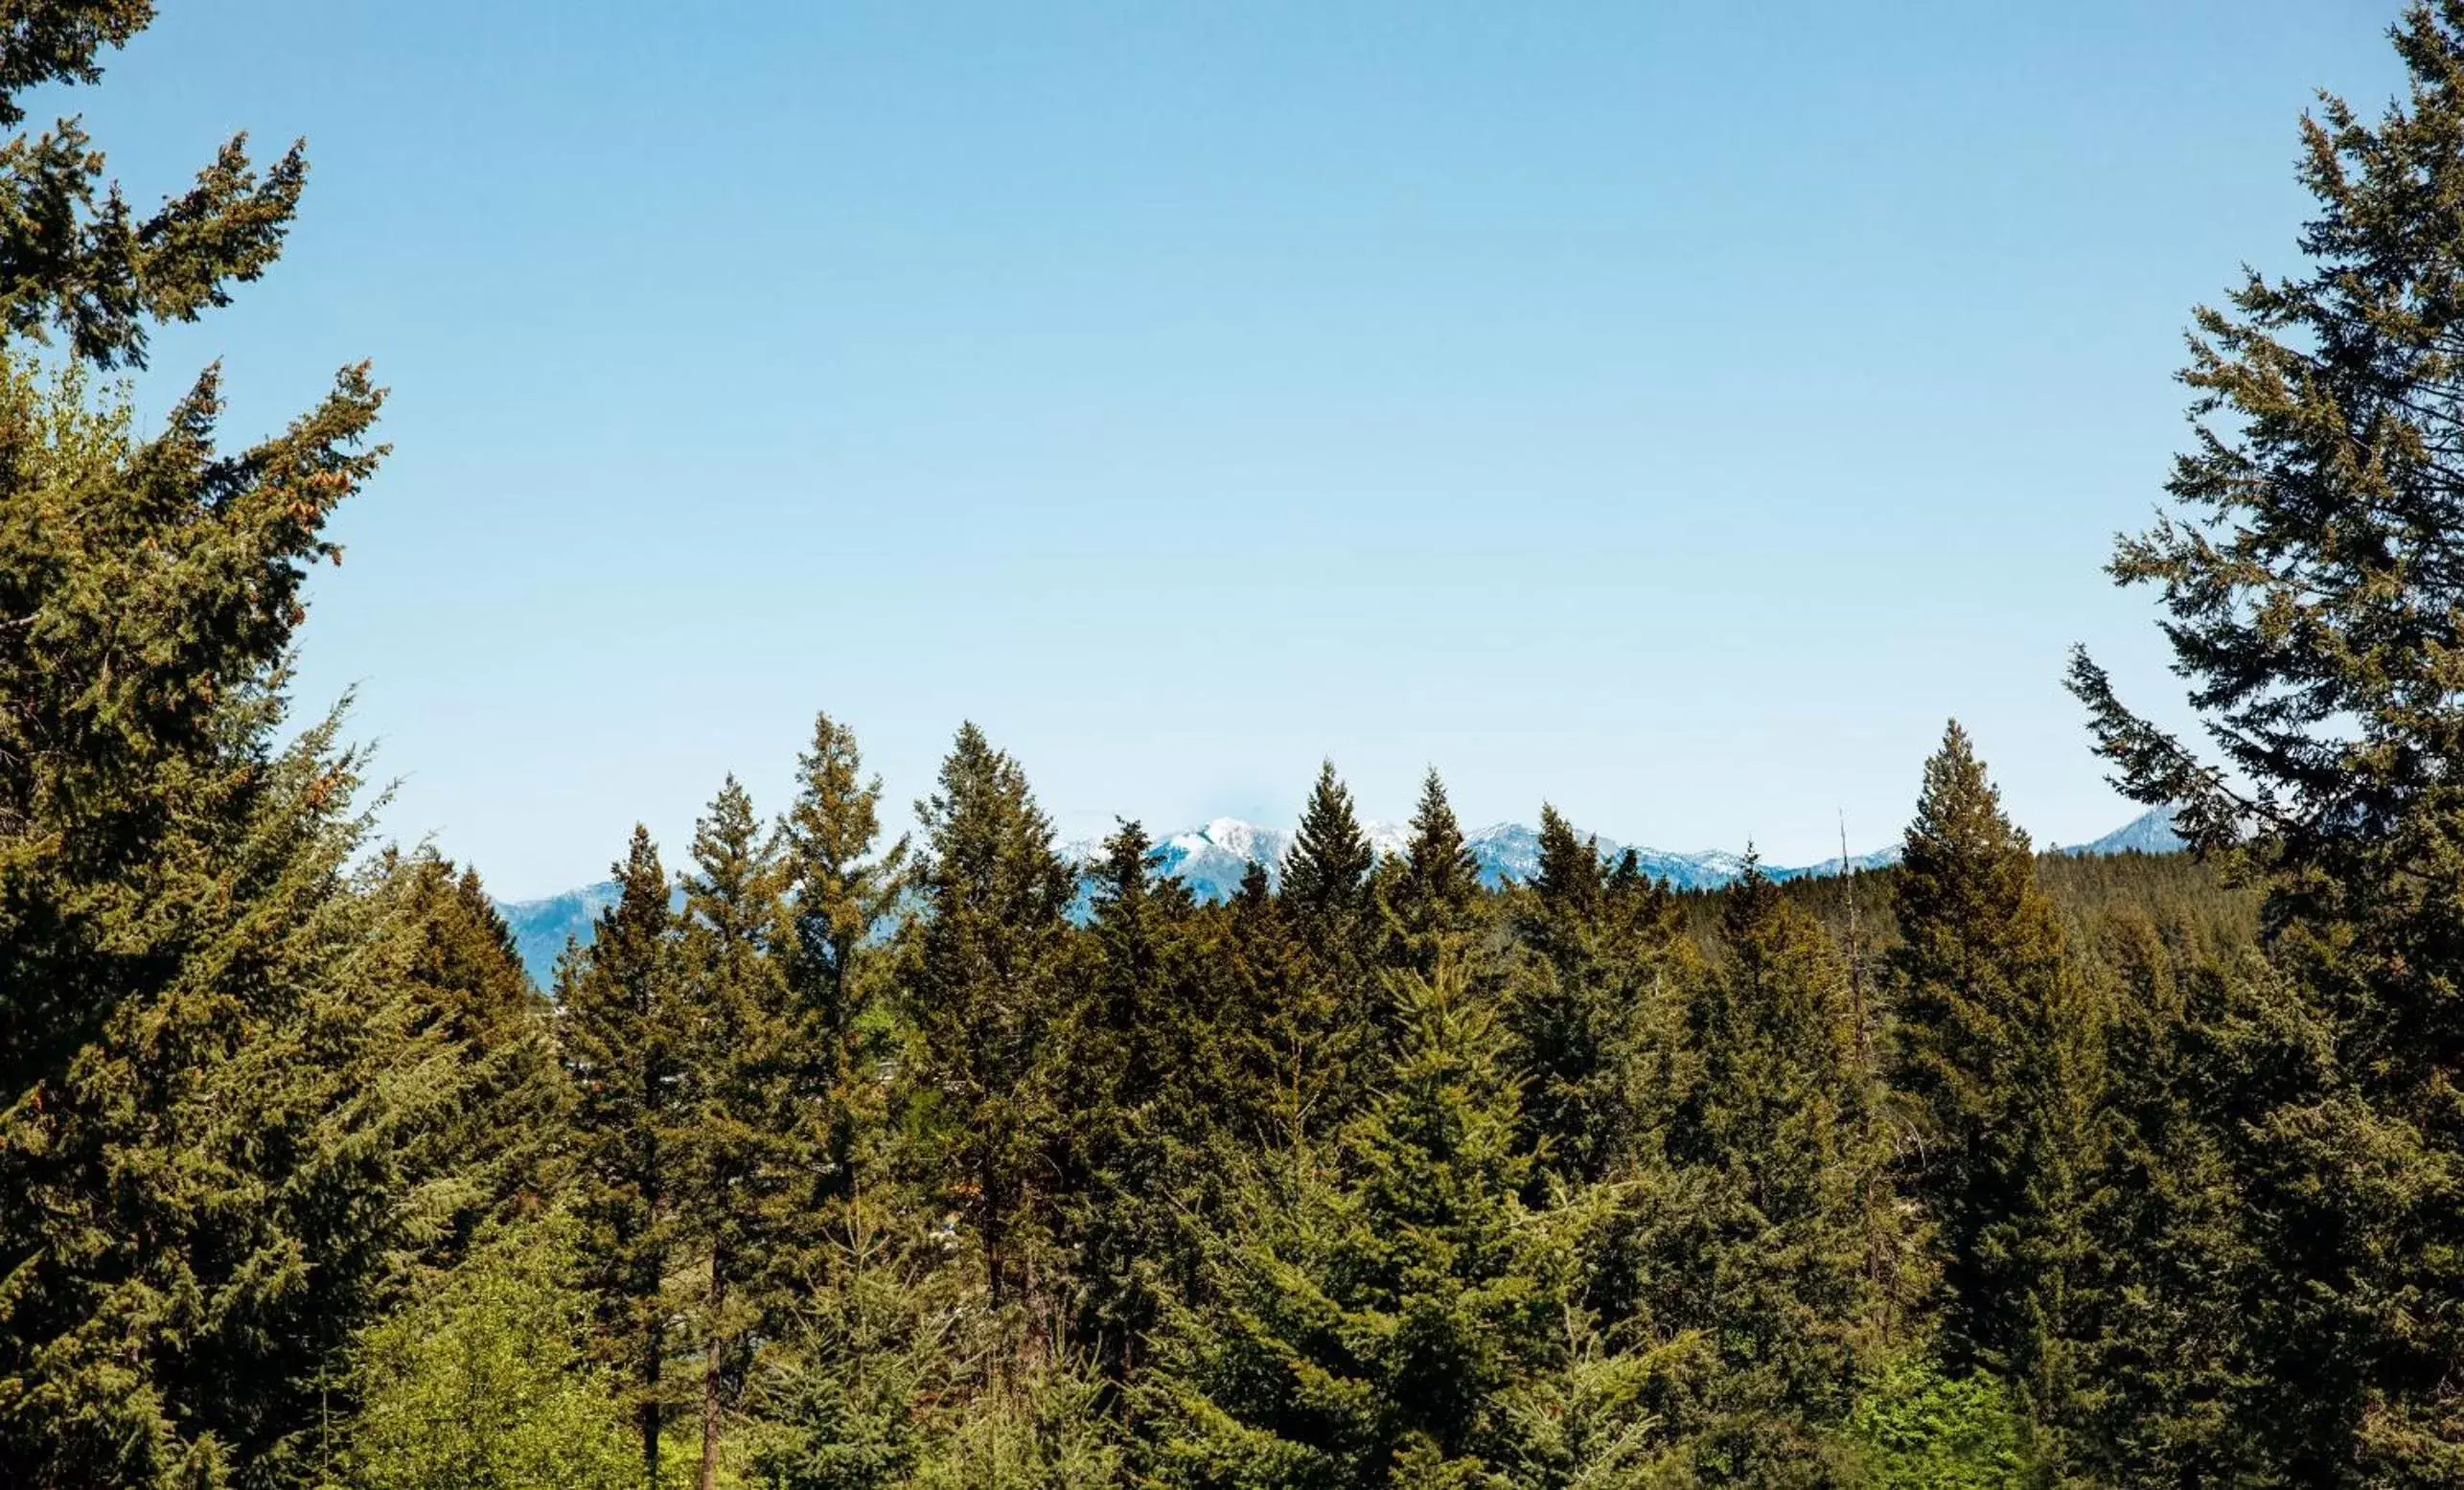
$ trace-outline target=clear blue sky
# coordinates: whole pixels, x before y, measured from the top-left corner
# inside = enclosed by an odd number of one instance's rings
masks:
[[[315,582],[300,696],[314,705],[357,683],[356,728],[403,780],[386,827],[476,861],[501,894],[541,894],[599,877],[638,817],[680,859],[693,815],[730,768],[775,809],[815,707],[854,723],[905,815],[962,717],[1020,757],[1065,833],[1093,834],[1121,813],[1164,830],[1226,814],[1284,822],[1329,754],[1374,816],[1402,816],[1425,764],[1441,768],[1467,821],[1531,817],[1544,794],[1597,832],[1674,849],[1757,843],[1787,862],[1896,835],[1946,716],[1960,716],[2039,838],[2083,839],[2124,819],[2058,680],[2068,643],[2088,641],[2139,699],[2173,694],[2146,601],[2099,573],[2113,530],[2144,522],[2181,432],[2180,328],[2245,262],[2285,268],[2307,202],[2291,178],[2297,115],[2321,84],[2377,105],[2397,83],[2383,4],[2343,0],[2099,0],[2080,4],[870,5],[173,0],[81,107],[134,196],[160,196],[231,127],[310,139],[314,175],[286,263],[206,325],[159,337],[150,412],[208,357],[226,358],[238,435],[272,426],[363,355],[391,388],[386,472],[338,521],[348,563]]]

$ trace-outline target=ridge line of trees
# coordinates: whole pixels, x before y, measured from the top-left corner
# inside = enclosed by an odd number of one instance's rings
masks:
[[[470,867],[378,843],[341,713],[291,728],[288,661],[332,514],[376,473],[380,391],[359,366],[278,435],[227,451],[211,370],[151,432],[96,375],[146,363],[150,329],[218,309],[277,257],[306,179],[300,147],[261,167],[236,138],[155,213],[133,212],[78,124],[25,129],[29,89],[85,85],[152,14],[145,0],[0,4],[0,1482],[41,1490],[513,1490],[518,1487],[1591,1490],[1657,1485],[2429,1486],[2464,1480],[2464,0],[2412,5],[2391,32],[2411,88],[2373,121],[2331,97],[2304,123],[2302,272],[2245,279],[2191,340],[2194,435],[2156,526],[2117,542],[2112,577],[2154,588],[2211,754],[2147,721],[2084,652],[2069,675],[2118,784],[2176,812],[2199,855],[2076,861],[2036,855],[1956,722],[1927,762],[1897,867],[1682,894],[1600,853],[1545,803],[1531,883],[1485,889],[1435,771],[1395,858],[1374,855],[1331,762],[1311,787],[1279,887],[1256,865],[1228,903],[1200,905],[1124,821],[1091,868],[1090,916],[1021,765],[967,724],[899,843],[850,729],[820,715],[786,813],[767,819],[733,777],[720,784],[676,874],[639,828],[616,866],[620,894],[541,996]]]

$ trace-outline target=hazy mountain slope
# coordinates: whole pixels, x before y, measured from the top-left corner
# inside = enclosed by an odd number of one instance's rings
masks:
[[[2077,855],[2107,855],[2127,852],[2170,853],[2182,851],[2187,845],[2174,828],[2170,809],[2159,808],[2149,811],[2126,825],[2088,843],[2065,847],[2062,852]]]

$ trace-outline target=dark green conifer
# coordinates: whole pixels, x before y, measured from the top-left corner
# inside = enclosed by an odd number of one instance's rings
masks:
[[[1528,890],[1518,895],[1513,922],[1523,951],[1507,982],[1505,1021],[1514,1038],[1511,1059],[1522,1079],[1526,1146],[1539,1157],[1543,1172],[1587,1182],[1606,1179],[1620,1156],[1652,1135],[1641,1130],[1635,1065],[1642,1023],[1659,1003],[1656,949],[1611,937],[1607,873],[1595,841],[1578,837],[1552,805],[1542,805],[1537,871]]]
[[[490,1199],[491,1166],[452,1146],[471,1089],[462,1055],[401,979],[401,936],[381,885],[348,873],[365,826],[351,805],[357,759],[336,748],[331,721],[277,753],[267,738],[276,709],[261,697],[229,759],[183,798],[185,812],[128,875],[80,907],[124,942],[68,954],[53,920],[39,951],[98,994],[128,978],[63,1063],[14,1092],[0,1132],[0,1467],[22,1483],[155,1485],[295,1479],[321,1461],[319,1398],[346,1374],[347,1346],[416,1262],[450,1249],[464,1218]],[[17,860],[17,913],[41,905],[47,866],[39,852]]]
[[[714,1490],[730,1389],[748,1375],[748,1356],[781,1291],[817,1241],[817,1218],[799,1178],[811,1174],[816,1134],[798,1083],[804,1032],[788,977],[793,927],[781,892],[777,845],[764,830],[744,789],[731,774],[697,825],[679,945],[680,998],[691,1040],[682,1067],[687,1099],[679,1134],[684,1174],[676,1227],[702,1276],[696,1311],[701,1346],[701,1490]]]
[[[2455,664],[2464,489],[2456,348],[2464,331],[2464,242],[2454,204],[2464,197],[2464,2],[2410,5],[2392,33],[2410,88],[2373,123],[2333,96],[2303,121],[2299,177],[2318,204],[2297,241],[2303,267],[2284,279],[2249,273],[2222,309],[2200,309],[2184,380],[2195,390],[2196,441],[2167,483],[2176,511],[2116,547],[2112,576],[2160,590],[2176,666],[2222,757],[2212,762],[2119,703],[2105,673],[2081,653],[2071,675],[2121,785],[2141,801],[2172,804],[2183,833],[2212,850],[2244,839],[2268,884],[2270,957],[2318,1015],[2316,1083],[2273,1109],[2230,1114],[2271,1137],[2251,1206],[2273,1284],[2247,1311],[2258,1364],[2238,1428],[2302,1484],[2450,1484],[2464,1469],[2464,1108],[2452,1099],[2464,1066],[2464,694]]]
[[[1259,1170],[1222,1257],[1221,1306],[1179,1316],[1160,1387],[1168,1427],[1158,1467],[1166,1484],[1214,1487],[1442,1485],[1512,1486],[1637,1482],[1666,1442],[1655,1433],[1652,1391],[1670,1364],[1658,1355],[1629,1358],[1619,1388],[1588,1394],[1572,1383],[1602,1386],[1578,1300],[1565,1291],[1573,1273],[1566,1216],[1530,1212],[1520,1201],[1530,1161],[1518,1149],[1515,1084],[1504,1066],[1504,1033],[1448,955],[1433,982],[1403,974],[1404,1040],[1391,1083],[1347,1129],[1329,1165]],[[1606,1433],[1586,1418],[1592,1411],[1617,1420]]]
[[[1323,763],[1282,868],[1280,893],[1291,921],[1321,963],[1337,967],[1358,955],[1357,944],[1369,905],[1368,883],[1376,857],[1355,815],[1351,795],[1328,762]]]
[[[856,738],[848,727],[822,714],[816,717],[812,745],[800,758],[798,796],[782,824],[780,872],[792,908],[794,935],[785,950],[798,1032],[791,1048],[809,1174],[805,1187],[809,1240],[842,1233],[867,1166],[878,1166],[887,1125],[887,1091],[876,1074],[895,1054],[892,1021],[876,1015],[885,960],[877,939],[894,912],[905,876],[908,843],[903,839],[879,853],[881,780],[864,775]],[[824,1272],[844,1250],[827,1247],[806,1261]],[[775,1270],[788,1276],[800,1270],[794,1261],[783,1261]]]
[[[219,392],[210,374],[173,411],[161,435],[139,441],[125,405],[91,406],[88,381],[73,363],[48,390],[32,363],[12,359],[0,373],[0,434],[11,477],[0,512],[0,603],[14,621],[0,637],[0,751],[12,764],[0,776],[1,867],[25,886],[6,915],[7,995],[0,998],[0,1078],[15,1093],[58,1068],[103,1022],[131,980],[157,974],[162,964],[143,955],[94,961],[91,941],[139,893],[132,884],[180,818],[220,787],[281,699],[267,690],[305,613],[298,598],[309,563],[339,554],[321,535],[326,516],[375,470],[375,455],[355,448],[372,427],[380,397],[358,371],[346,374],[335,396],[284,434],[235,459],[212,447]],[[43,908],[75,899],[74,915]]]
[[[2250,1306],[2276,1284],[2251,1222],[2249,1179],[2266,1171],[2267,1135],[2240,1115],[2268,1110],[2303,1087],[2315,1053],[2315,1022],[2292,989],[2246,947],[2221,965],[2191,945],[2169,946],[2153,915],[2128,904],[2100,920],[2110,1137],[2096,1203],[2083,1220],[2099,1295],[2094,1334],[2067,1414],[2076,1426],[2064,1447],[2074,1474],[2095,1484],[2121,1487],[2281,1483],[2271,1445],[2235,1420],[2252,1373]]]
[[[802,1294],[756,1379],[763,1430],[751,1445],[750,1482],[778,1490],[905,1490],[919,1483],[919,1471],[963,1404],[986,1329],[980,1281],[968,1270],[950,1266],[941,1247],[916,1217],[896,1215],[879,1189],[866,1189],[832,1213],[832,1256]]]
[[[864,1006],[864,988],[857,968],[864,948],[892,910],[901,888],[908,845],[904,838],[879,856],[881,779],[864,775],[858,744],[850,728],[819,713],[810,748],[799,758],[799,792],[784,823],[783,870],[794,905],[795,932],[794,982],[817,1025],[816,1035],[831,1051],[842,1053]]]
[[[1449,941],[1461,942],[1473,932],[1480,895],[1478,870],[1437,771],[1428,770],[1412,821],[1404,856],[1386,885],[1385,906],[1389,917],[1390,963],[1428,975],[1434,969],[1439,946]]]
[[[1205,1006],[1199,922],[1191,893],[1178,879],[1157,875],[1152,846],[1141,826],[1129,821],[1109,838],[1091,875],[1092,902],[1080,997],[1055,1048],[1055,1082],[1062,1107],[1060,1235],[1072,1276],[1071,1341],[1109,1382],[1125,1385],[1145,1360],[1148,1341],[1167,1295],[1186,1290],[1195,1270],[1184,1238],[1184,1220],[1203,1209],[1207,1180],[1201,1158],[1214,1116],[1201,1107],[1215,1095],[1215,1033]]]
[[[466,1158],[474,1185],[471,1220],[530,1212],[558,1185],[557,1159],[569,1097],[550,1024],[551,1006],[531,984],[509,930],[474,869],[460,869],[428,848],[404,856],[389,849],[380,859],[380,908],[389,924],[402,966],[396,975],[426,1024],[463,1053],[466,1097],[449,1143]]]
[[[1375,1079],[1374,1064],[1391,1048],[1391,1002],[1376,966],[1383,940],[1377,877],[1385,871],[1354,813],[1352,797],[1328,762],[1323,764],[1283,865],[1279,898],[1281,916],[1302,950],[1301,971],[1307,986],[1298,994],[1295,1012],[1327,1007],[1334,1017],[1306,1069],[1294,1072],[1322,1089],[1323,1101],[1304,1123],[1326,1133],[1356,1112]]]
[[[202,377],[147,438],[118,398],[97,398],[83,369],[140,361],[151,324],[191,319],[270,264],[289,219],[302,170],[296,153],[257,178],[236,140],[183,195],[142,218],[102,187],[104,160],[77,125],[0,145],[0,1478],[31,1484],[157,1485],[300,1472],[318,1387],[406,1260],[446,1239],[452,1158],[432,1143],[462,1093],[448,1044],[390,979],[390,929],[345,870],[364,834],[351,796],[361,764],[328,722],[285,745],[285,674],[309,565],[335,554],[324,523],[371,474],[378,393],[360,369],[287,430],[242,452],[215,449],[219,378]],[[0,50],[0,127],[22,124],[28,89],[94,80],[100,57],[151,18],[144,3],[35,3],[12,6]],[[26,344],[56,331],[67,344],[55,378],[39,373]]]
[[[1050,1186],[1047,1166],[1053,1118],[1048,1047],[1065,1010],[1069,913],[1077,878],[1055,850],[1051,826],[1034,801],[1022,768],[971,723],[962,727],[939,775],[939,791],[916,807],[926,842],[913,878],[922,905],[905,932],[899,969],[901,1000],[914,1034],[907,1073],[915,1089],[936,1107],[950,1197],[974,1226],[990,1295],[997,1307],[1025,1302],[1049,1219]]]
[[[1337,1092],[1349,1052],[1340,1001],[1327,980],[1312,975],[1309,957],[1283,902],[1271,893],[1266,868],[1253,861],[1228,908],[1227,924],[1217,949],[1226,1001],[1220,1022],[1232,1093],[1224,1123],[1248,1149],[1300,1151],[1325,1132],[1338,1108]]]
[[[459,1042],[483,1049],[530,1030],[544,1007],[522,970],[513,937],[474,868],[459,867],[428,848],[404,855],[388,850],[386,864],[403,874],[404,907],[416,932],[411,972],[423,988],[426,1001]]]
[[[1612,892],[1627,891],[1636,889],[1652,883],[1641,868],[1639,853],[1631,847],[1622,852],[1609,873],[1609,885]]]
[[[1954,721],[1925,768],[1923,789],[1891,888],[1900,941],[1889,955],[1896,1007],[1894,1084],[1910,1098],[1916,1127],[1905,1180],[1934,1222],[1946,1296],[1946,1357],[1956,1370],[1982,1364],[2008,1375],[2048,1425],[2065,1420],[2075,1388],[2076,1350],[2091,1331],[2093,1258],[2084,1223],[2099,1183],[2104,1146],[2104,1014],[2066,964],[2054,908],[2038,884],[2028,836],[2011,824],[1966,734]]]
[[[1888,1158],[1887,1142],[1870,1117],[1879,1093],[1859,1047],[1844,968],[1831,943],[1750,860],[1744,879],[1731,889],[1722,921],[1724,964],[1707,982],[1691,1020],[1698,1073],[1671,1129],[1670,1147],[1695,1197],[1686,1226],[1672,1241],[1675,1272],[1690,1279],[1669,1302],[1667,1318],[1699,1325],[1716,1342],[1722,1369],[1699,1467],[1706,1479],[1722,1483],[1779,1484],[1816,1481],[1824,1432],[1844,1416],[1881,1342],[1884,1304],[1875,1255],[1890,1247],[1896,1207],[1878,1179]]]
[[[228,286],[256,279],[278,256],[307,173],[303,148],[297,143],[261,177],[249,162],[244,133],[228,140],[187,191],[143,217],[131,211],[114,183],[105,184],[105,159],[75,119],[66,119],[38,136],[18,132],[0,148],[0,337],[12,342],[60,333],[77,358],[101,366],[143,366],[150,325],[196,320],[204,310],[228,304]],[[18,0],[0,24],[0,127],[15,129],[27,119],[21,97],[31,87],[97,82],[102,52],[122,46],[153,19],[151,0]]]
[[[647,1486],[657,1487],[661,1430],[677,1395],[664,1370],[677,1343],[673,1322],[679,1309],[668,1277],[679,1255],[679,1208],[686,1181],[687,1071],[697,1037],[683,999],[676,921],[666,874],[647,830],[636,825],[625,859],[614,866],[619,898],[600,916],[592,943],[566,958],[559,975],[560,1039],[574,1094],[574,1205],[582,1226],[577,1248],[593,1302],[602,1352],[619,1371],[639,1436]]]
[[[1596,838],[1579,836],[1551,803],[1542,803],[1538,839],[1538,862],[1531,884],[1552,925],[1580,927],[1596,921],[1608,889],[1608,868],[1602,860]]]

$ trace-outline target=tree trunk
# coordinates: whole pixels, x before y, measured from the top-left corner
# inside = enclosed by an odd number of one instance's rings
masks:
[[[710,1327],[706,1345],[702,1405],[702,1437],[699,1490],[714,1490],[720,1430],[720,1383],[724,1338],[720,1323],[726,1296],[722,1252],[714,1249],[711,1266]]]
[[[993,1309],[998,1312],[1007,1300],[1005,1259],[1003,1253],[1006,1242],[1006,1200],[998,1191],[999,1181],[992,1162],[988,1159],[979,1167],[978,1182],[988,1295]]]
[[[633,1141],[638,1145],[643,1196],[643,1246],[648,1252],[653,1312],[649,1319],[643,1375],[645,1397],[640,1413],[647,1490],[659,1490],[660,1437],[662,1414],[660,1391],[666,1332],[658,1295],[666,1271],[662,1246],[655,1240],[665,1189],[662,1157],[652,1115],[660,1110],[659,1058],[656,1047],[644,1051],[638,1125]]]
[[[659,1365],[662,1347],[655,1330],[650,1339],[644,1374],[645,1398],[640,1407],[640,1420],[647,1490],[657,1490],[659,1478],[659,1450],[660,1410],[658,1400]]]

